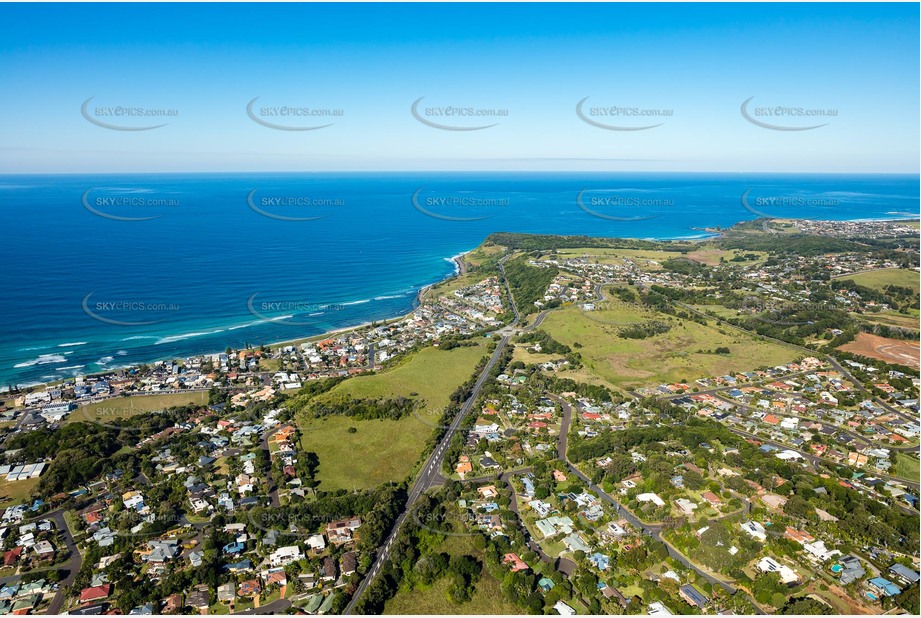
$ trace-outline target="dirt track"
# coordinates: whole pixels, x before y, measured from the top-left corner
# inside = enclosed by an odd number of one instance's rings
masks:
[[[861,332],[857,336],[856,340],[838,348],[845,351],[893,363],[901,364],[918,369],[921,366],[920,358],[921,350],[917,341],[900,340],[887,338]]]

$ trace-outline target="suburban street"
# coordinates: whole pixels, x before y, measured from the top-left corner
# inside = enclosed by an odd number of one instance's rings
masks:
[[[60,614],[66,600],[64,589],[72,584],[80,570],[83,562],[63,514],[61,509],[42,515],[39,519],[49,519],[53,521],[56,527],[62,534],[70,556],[66,562],[48,567],[33,569],[28,573],[38,573],[51,570],[64,570],[68,572],[67,576],[59,582],[59,588],[55,593],[45,615],[56,615]],[[0,586],[6,585],[20,581],[23,574],[20,573],[0,578]]]

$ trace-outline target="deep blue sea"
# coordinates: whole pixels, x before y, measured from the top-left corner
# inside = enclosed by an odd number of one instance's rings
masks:
[[[4,316],[0,328],[0,385],[24,385],[148,361],[297,338],[404,313],[412,309],[419,288],[452,275],[450,257],[473,248],[494,231],[666,239],[707,237],[704,227],[727,226],[759,215],[841,220],[918,218],[919,176],[584,173],[305,173],[297,174],[0,175],[0,250]]]

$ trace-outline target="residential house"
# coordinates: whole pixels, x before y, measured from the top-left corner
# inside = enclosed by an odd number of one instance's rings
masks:
[[[340,563],[340,571],[342,576],[349,576],[355,573],[357,569],[357,554],[354,552],[345,552],[342,556]]]
[[[109,597],[112,591],[112,585],[107,583],[99,586],[88,587],[81,590],[80,597],[80,603],[83,604],[101,600]]]
[[[238,588],[238,596],[245,597],[254,597],[259,595],[262,589],[260,581],[257,579],[250,579],[252,580],[247,580],[241,583]]]
[[[901,593],[900,587],[888,580],[882,577],[875,577],[867,581],[869,587],[879,596],[895,596]]]
[[[218,601],[222,603],[233,603],[236,597],[236,590],[234,585],[232,582],[228,582],[217,587],[217,593]]]
[[[773,558],[768,557],[764,557],[756,564],[756,568],[763,573],[778,573],[782,583],[789,585],[799,581],[799,575],[791,568],[781,564]]]
[[[320,571],[320,579],[323,581],[335,581],[337,577],[337,571],[336,562],[331,557],[327,556],[323,560]]]
[[[763,525],[757,522],[752,521],[749,521],[739,524],[741,529],[757,540],[764,542],[766,539],[766,531]]]
[[[511,572],[515,572],[527,570],[529,568],[527,564],[522,561],[516,553],[509,553],[504,555],[503,560],[503,564],[507,564],[511,566]]]
[[[210,597],[208,589],[206,586],[199,586],[196,589],[189,593],[186,599],[186,605],[187,605],[201,612],[207,609],[210,605]]]
[[[867,574],[858,557],[849,554],[840,558],[838,562],[842,568],[839,574],[839,580],[842,585],[847,585],[861,579]]]
[[[553,607],[559,615],[570,616],[576,615],[576,610],[564,602],[560,600],[555,603]]]
[[[347,543],[352,541],[352,537],[353,531],[361,526],[361,520],[357,517],[353,517],[331,522],[327,525],[327,536],[331,544],[338,545]]]
[[[300,547],[295,545],[296,546],[290,546],[280,547],[270,554],[269,558],[270,564],[274,567],[281,567],[291,563],[303,560],[305,557],[301,551]]]
[[[679,596],[687,603],[692,606],[695,606],[701,610],[705,608],[709,601],[708,597],[694,586],[690,584],[679,586]]]
[[[907,586],[918,583],[921,576],[918,572],[899,563],[894,563],[886,570],[897,580]]]
[[[179,613],[184,606],[184,601],[182,593],[176,593],[167,597],[164,601],[161,610],[163,614]]]

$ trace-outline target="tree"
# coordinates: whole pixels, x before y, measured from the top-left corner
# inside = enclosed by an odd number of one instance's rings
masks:
[[[808,597],[795,597],[788,599],[778,613],[781,615],[829,615],[834,613],[831,608],[825,604]]]
[[[792,517],[805,518],[813,510],[805,499],[798,495],[794,495],[789,497],[784,507],[784,512]]]
[[[911,615],[919,615],[919,585],[915,584],[905,590],[900,594],[895,597],[895,601],[905,610]]]

